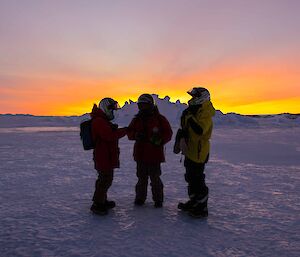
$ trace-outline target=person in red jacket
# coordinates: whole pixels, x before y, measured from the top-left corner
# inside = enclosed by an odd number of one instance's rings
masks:
[[[164,116],[160,114],[152,96],[149,94],[142,94],[138,99],[137,105],[138,103],[139,112],[132,120],[128,128],[128,133],[127,133],[129,140],[135,140],[134,149],[134,159],[137,163],[137,173],[138,181],[135,188],[136,192],[135,204],[140,206],[143,205],[147,197],[147,189],[149,176],[151,181],[152,193],[153,199],[157,208],[162,207],[164,197],[163,192],[163,184],[160,178],[161,172],[161,163],[165,161],[164,150],[164,145],[171,140],[172,134],[172,130],[168,121]]]
[[[93,156],[95,167],[98,173],[98,178],[95,184],[95,190],[93,198],[93,204],[91,207],[91,211],[97,214],[104,215],[108,213],[108,209],[115,207],[115,201],[107,201],[107,192],[111,185],[113,180],[113,174],[114,168],[119,168],[119,151],[118,142],[119,138],[125,136],[127,132],[127,128],[120,128],[111,122],[114,117],[114,110],[118,110],[118,103],[114,100],[110,98],[105,98],[100,101],[98,108],[95,104],[91,112],[92,124],[92,135],[95,146]]]

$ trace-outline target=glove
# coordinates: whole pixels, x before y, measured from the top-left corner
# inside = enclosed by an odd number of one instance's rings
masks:
[[[183,138],[181,138],[179,144],[180,149],[183,155],[186,155],[188,148],[188,146],[186,140]]]
[[[157,146],[161,146],[162,144],[162,139],[159,134],[153,134],[151,138],[150,137],[150,141],[153,145]]]
[[[118,124],[111,124],[112,131],[113,130],[117,130],[118,128]]]
[[[201,106],[202,105],[193,105],[188,107],[189,111],[192,115],[195,115],[198,111]]]
[[[182,129],[178,129],[177,134],[176,132],[175,143],[173,148],[173,152],[176,154],[179,154],[181,150],[180,147],[180,140],[182,137],[182,131],[183,131]]]

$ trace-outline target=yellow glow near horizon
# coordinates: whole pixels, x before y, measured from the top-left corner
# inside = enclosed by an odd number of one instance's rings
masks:
[[[229,113],[231,112],[248,115],[257,114],[278,114],[287,112],[290,113],[299,113],[299,108],[300,98],[296,98],[292,99],[284,99],[269,101],[264,101],[252,104],[245,104],[237,105],[233,108],[221,102],[215,101],[213,103],[216,109],[220,110],[224,113]],[[94,103],[98,105],[98,102],[92,100],[90,101],[86,101],[76,105],[66,107],[57,112],[51,113],[47,113],[47,115],[56,115],[60,116],[67,115],[80,115],[91,112]],[[184,96],[178,97],[174,96],[170,96],[171,103],[179,99],[182,103],[186,103],[191,98],[188,96],[184,97]],[[122,107],[126,101],[131,100],[136,101],[138,97],[134,96],[133,97],[119,98],[114,98],[119,102]],[[159,98],[164,98],[166,95],[160,95]]]
[[[212,101],[216,109],[220,110],[224,113],[233,112],[243,114],[273,114],[286,112],[295,113],[300,113],[300,98],[299,91],[300,75],[295,67],[289,66],[281,69],[269,63],[266,68],[255,65],[249,65],[241,69],[235,65],[229,66],[221,65],[205,72],[197,72],[183,76],[166,79],[155,77],[150,81],[136,80],[126,77],[103,80],[91,80],[83,78],[72,79],[64,78],[60,79],[36,78],[15,80],[16,85],[22,84],[22,88],[12,87],[1,91],[2,98],[0,102],[1,113],[26,113],[36,115],[80,115],[90,112],[94,103],[98,104],[102,97],[111,97],[117,100],[121,106],[130,99],[136,101],[140,94],[145,93],[158,94],[161,99],[168,95],[174,103],[177,99],[186,104],[191,97],[185,92],[194,86],[203,86],[208,88],[211,93]],[[139,75],[143,77],[149,77],[147,73]]]
[[[297,98],[293,99],[287,99],[270,101],[266,101],[258,103],[253,104],[236,106],[234,110],[235,113],[244,114],[249,114],[247,115],[254,114],[260,115],[263,114],[275,114],[288,113],[292,113],[296,114],[299,113],[299,108],[300,98]],[[229,108],[224,107],[222,110],[225,113],[231,112],[233,111]]]

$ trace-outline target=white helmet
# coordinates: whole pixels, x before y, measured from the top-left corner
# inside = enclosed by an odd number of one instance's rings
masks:
[[[115,119],[114,118],[114,116],[113,111],[119,109],[120,107],[118,103],[118,102],[111,98],[103,98],[99,103],[99,109],[100,109],[105,113],[109,120]]]
[[[187,103],[191,106],[192,105],[200,105],[205,102],[210,100],[210,95],[209,91],[205,88],[201,87],[195,87],[193,88],[186,93],[190,94],[192,97],[192,99]]]
[[[143,94],[139,96],[137,103],[138,104],[144,103],[149,104],[153,106],[155,105],[155,102],[153,96],[150,94]]]

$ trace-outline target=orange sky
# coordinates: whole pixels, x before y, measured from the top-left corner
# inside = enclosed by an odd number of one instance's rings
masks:
[[[250,114],[300,113],[300,38],[299,33],[300,19],[297,11],[300,7],[300,2],[289,0],[285,1],[275,0],[255,1],[247,2],[231,0],[227,1],[201,1],[191,0],[187,5],[178,0],[162,2],[154,0],[150,2],[136,1],[124,6],[122,2],[108,3],[95,2],[85,6],[79,5],[77,1],[65,1],[59,4],[52,1],[46,1],[42,4],[32,0],[17,5],[12,1],[0,2],[0,113],[25,113],[37,115],[80,115],[89,111],[103,97],[113,97],[122,104],[129,99],[136,100],[141,93],[153,93],[163,97],[167,95],[174,101],[178,99],[186,103],[189,97],[186,91],[196,85],[207,87],[210,91],[215,107],[225,113],[230,112]]]
[[[98,103],[101,98],[106,96],[113,97],[122,104],[129,99],[136,100],[139,94],[146,92],[153,93],[157,93],[162,97],[169,95],[172,101],[179,99],[183,102],[187,102],[190,96],[185,92],[194,85],[200,85],[205,86],[211,91],[212,99],[215,107],[225,112],[235,112],[245,114],[266,114],[287,112],[296,113],[300,112],[299,108],[300,98],[297,92],[297,83],[300,77],[295,74],[294,76],[263,71],[249,71],[248,73],[232,77],[221,77],[218,73],[214,76],[209,72],[209,77],[196,75],[172,81],[173,80],[165,81],[160,85],[155,82],[153,84],[149,81],[143,83],[124,79],[113,81],[107,81],[103,82],[83,80],[53,80],[40,78],[38,79],[30,80],[26,83],[22,79],[22,90],[12,88],[1,91],[7,95],[13,95],[14,100],[3,101],[1,110],[7,106],[11,108],[0,112],[21,113],[28,113],[38,115],[79,115],[90,111],[93,103]],[[292,86],[283,86],[287,83]],[[199,77],[203,79],[196,79]],[[196,83],[199,81],[203,83]]]
[[[230,112],[235,112],[243,114],[270,114],[286,112],[295,113],[300,113],[300,97],[299,90],[300,74],[292,64],[263,61],[258,62],[249,60],[245,63],[240,60],[231,60],[231,63],[222,63],[208,69],[203,69],[198,72],[170,75],[151,74],[147,71],[139,70],[137,76],[131,74],[104,80],[95,78],[91,79],[74,75],[63,76],[59,75],[50,78],[38,76],[28,78],[24,76],[12,81],[6,80],[15,87],[1,89],[1,94],[9,96],[8,101],[1,100],[1,113],[28,113],[38,115],[80,115],[89,111],[94,103],[98,103],[102,97],[113,97],[119,101],[121,105],[129,99],[136,100],[139,95],[145,92],[159,94],[160,98],[169,95],[172,101],[179,99],[183,102],[187,102],[190,96],[185,92],[195,85],[205,86],[210,90],[215,107],[225,113]]]

